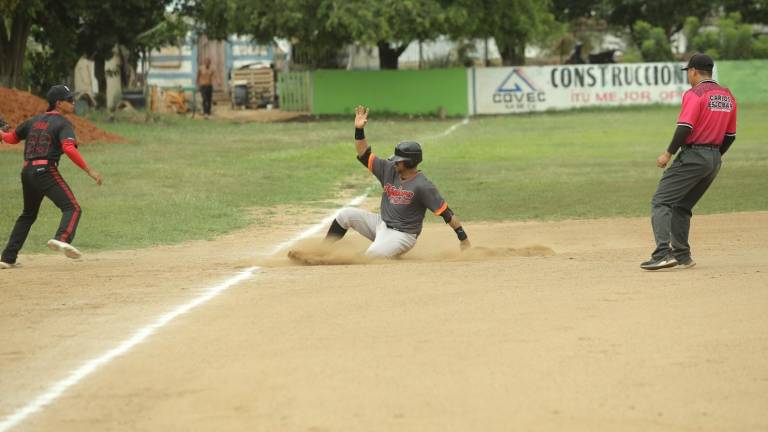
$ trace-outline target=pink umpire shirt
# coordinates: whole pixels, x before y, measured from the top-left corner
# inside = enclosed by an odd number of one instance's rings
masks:
[[[692,130],[686,140],[686,144],[698,144],[721,145],[725,135],[736,135],[736,101],[729,89],[721,86],[714,80],[704,80],[684,93],[681,112],[676,125],[689,126]]]

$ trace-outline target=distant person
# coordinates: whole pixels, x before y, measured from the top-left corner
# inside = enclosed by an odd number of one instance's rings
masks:
[[[568,58],[566,59],[565,64],[584,64],[585,62],[582,57],[581,53],[582,47],[582,43],[577,42]]]
[[[213,84],[215,71],[212,67],[210,58],[206,58],[203,64],[198,67],[197,82],[203,101],[203,108],[204,118],[209,118],[211,111],[213,88]]]
[[[706,54],[694,54],[686,67],[688,81],[692,87],[683,95],[682,106],[674,136],[666,152],[659,156],[656,161],[657,167],[664,168],[678,149],[682,148],[672,164],[664,173],[652,200],[652,224],[656,245],[650,260],[642,263],[641,269],[654,270],[678,266],[686,269],[694,266],[688,239],[693,208],[715,179],[721,166],[721,158],[735,140],[737,104],[732,93],[712,79],[714,61]]]
[[[0,269],[9,269],[16,265],[17,257],[38,214],[43,198],[48,197],[62,212],[59,227],[54,236],[47,244],[50,249],[63,252],[69,258],[80,258],[81,252],[71,244],[74,239],[82,211],[74,195],[57,168],[61,154],[65,153],[73,162],[87,173],[98,185],[102,185],[102,176],[87,165],[77,150],[77,144],[72,124],[62,115],[74,113],[73,95],[68,87],[63,85],[55,85],[47,92],[48,108],[46,113],[35,116],[19,125],[13,132],[0,132],[1,141],[10,144],[16,144],[25,139],[24,160],[21,176],[24,208],[16,222],[7,245],[3,251],[0,260]]]

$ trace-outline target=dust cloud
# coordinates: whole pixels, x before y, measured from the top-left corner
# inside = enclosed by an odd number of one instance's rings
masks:
[[[301,243],[285,253],[264,260],[257,264],[267,267],[277,267],[302,265],[307,266],[358,265],[377,263],[378,264],[394,264],[398,262],[474,261],[516,257],[547,257],[555,255],[555,251],[549,247],[542,245],[533,245],[518,247],[497,247],[475,246],[469,249],[462,251],[457,248],[449,248],[429,247],[414,253],[410,252],[398,257],[387,259],[376,259],[365,256],[365,249],[358,246],[342,243],[328,244],[315,240]]]

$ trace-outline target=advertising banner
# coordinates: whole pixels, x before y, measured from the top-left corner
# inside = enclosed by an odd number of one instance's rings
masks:
[[[680,104],[683,93],[690,88],[686,72],[681,70],[683,63],[634,63],[630,64],[599,64],[488,68],[467,69],[469,110],[470,114],[500,114],[558,110],[586,107],[661,104]]]

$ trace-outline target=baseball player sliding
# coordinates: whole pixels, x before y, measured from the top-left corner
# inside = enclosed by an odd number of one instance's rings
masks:
[[[461,222],[441,196],[436,188],[417,167],[422,160],[422,151],[418,142],[404,141],[395,146],[395,154],[387,159],[382,159],[373,154],[365,138],[364,129],[368,121],[369,109],[359,105],[356,109],[355,124],[355,142],[358,160],[378,179],[383,188],[381,203],[381,215],[355,208],[344,208],[332,223],[326,236],[326,241],[333,242],[342,238],[350,227],[373,242],[364,254],[370,258],[386,258],[399,256],[413,248],[422,229],[424,216],[427,209],[443,219],[454,230],[460,241],[460,248],[464,250],[472,246],[462,226]]]

